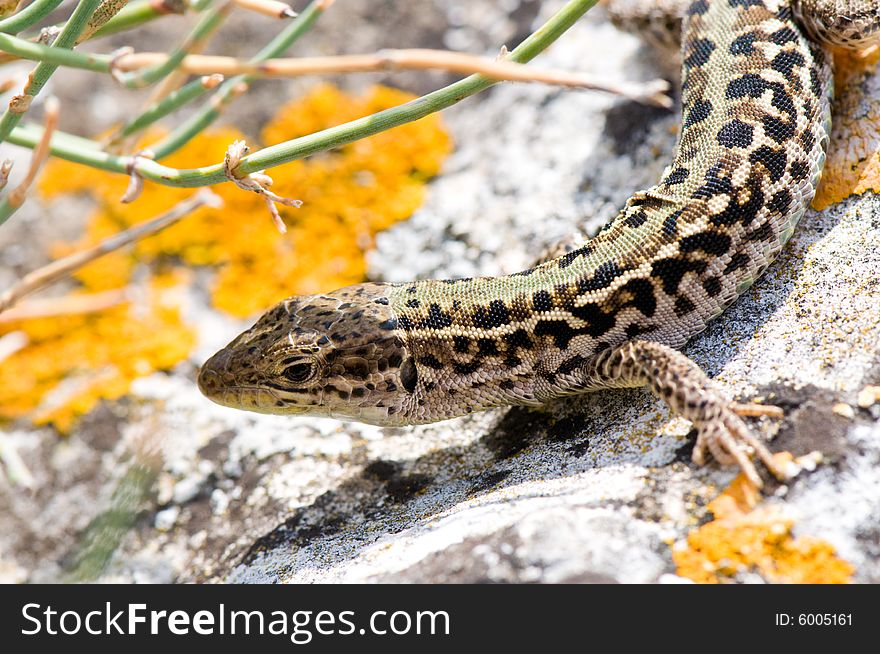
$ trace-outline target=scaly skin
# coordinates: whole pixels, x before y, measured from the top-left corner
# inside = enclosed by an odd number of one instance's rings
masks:
[[[830,129],[831,73],[827,55],[817,41],[852,44],[878,36],[880,10],[874,0],[850,0],[845,12],[854,22],[828,10],[835,0],[775,0],[664,0],[663,6],[685,8],[682,50],[682,129],[674,160],[656,186],[632,196],[618,216],[586,244],[518,274],[493,278],[419,281],[407,284],[361,284],[323,295],[292,298],[279,304],[205,364],[198,379],[202,392],[216,403],[267,413],[328,415],[387,426],[432,422],[504,405],[537,406],[557,397],[606,388],[646,385],[699,430],[693,460],[702,464],[708,451],[722,464],[737,463],[757,486],[762,482],[744,447],[749,446],[772,473],[781,478],[784,472],[701,370],[677,350],[748,288],[780,252],[816,192]]]

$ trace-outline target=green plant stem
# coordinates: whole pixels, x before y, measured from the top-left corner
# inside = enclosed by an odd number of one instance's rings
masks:
[[[159,102],[149,107],[145,111],[122,127],[112,140],[117,141],[142,130],[186,104],[200,97],[212,89],[206,83],[206,78],[202,77],[194,80],[174,91]]]
[[[91,16],[101,3],[101,0],[82,0],[76,6],[72,14],[50,49],[71,49],[86,26]],[[36,97],[45,84],[57,68],[55,64],[41,62],[35,68],[26,91],[29,96]],[[6,140],[12,130],[21,120],[23,113],[17,113],[7,109],[0,120],[0,143]]]
[[[135,28],[145,23],[173,12],[160,11],[148,0],[136,0],[128,5],[92,35],[93,39],[107,36]]]
[[[127,73],[120,76],[120,80],[126,87],[131,89],[142,88],[158,82],[172,73],[179,65],[196,44],[210,36],[222,23],[228,15],[232,8],[232,3],[223,3],[220,7],[206,11],[200,18],[193,30],[175,50],[162,63],[131,73]]]
[[[35,0],[34,2],[15,14],[7,18],[0,21],[0,33],[16,34],[32,26],[41,20],[59,6],[63,0]]]
[[[232,100],[241,86],[254,80],[252,75],[239,75],[225,81],[215,92],[209,102],[159,142],[153,144],[150,148],[156,159],[160,160],[178,150],[217,119],[221,114],[222,108]],[[256,63],[280,56],[308,31],[324,10],[325,4],[322,0],[313,0],[293,21],[254,56],[251,62]]]
[[[399,106],[331,128],[265,148],[243,159],[236,172],[241,175],[257,172],[355,141],[418,119],[453,105],[474,94],[494,85],[497,81],[477,74]],[[56,132],[53,136],[51,151],[55,156],[101,169],[125,174],[133,170],[145,179],[173,187],[195,187],[215,184],[227,181],[222,163],[191,169],[175,169],[147,159],[112,155],[103,151],[79,146]],[[598,0],[570,0],[564,7],[508,55],[509,60],[525,64],[550,45],[588,10],[597,4]],[[39,141],[43,128],[31,125],[14,130],[10,142],[27,147],[34,147]]]
[[[24,59],[32,60],[55,67],[63,66],[104,73],[109,73],[111,69],[112,57],[108,55],[84,53],[38,43],[7,34],[0,33],[0,50]]]

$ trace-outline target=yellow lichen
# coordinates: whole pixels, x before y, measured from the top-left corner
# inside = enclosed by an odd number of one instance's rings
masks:
[[[281,236],[270,219],[263,198],[226,182],[213,188],[225,204],[219,209],[204,207],[174,225],[124,251],[117,251],[80,269],[75,276],[85,291],[104,291],[128,286],[136,269],[152,274],[150,302],[125,305],[86,315],[72,315],[0,326],[0,335],[19,330],[28,335],[29,345],[5,360],[0,368],[0,420],[28,416],[38,423],[50,422],[66,432],[76,417],[90,410],[100,400],[124,396],[134,379],[157,370],[168,369],[189,355],[196,337],[182,321],[178,309],[167,305],[168,281],[163,272],[180,263],[218,268],[211,293],[214,306],[235,316],[249,316],[290,295],[316,293],[364,280],[366,269],[364,256],[376,233],[411,215],[423,201],[425,180],[436,174],[452,146],[438,116],[434,115],[334,150],[270,170],[274,192],[304,201],[302,209],[278,207],[290,231]],[[79,242],[54,244],[51,251],[56,257],[92,245],[124,229],[162,213],[194,193],[192,189],[178,189],[147,182],[139,199],[127,205],[119,202],[129,181],[125,177],[54,159],[45,167],[38,190],[48,199],[75,192],[92,196],[97,206]],[[282,106],[262,132],[264,142],[272,145],[407,102],[415,96],[385,87],[375,87],[361,97],[353,97],[324,84],[300,99]],[[230,127],[202,133],[162,163],[175,168],[192,168],[222,161],[228,145],[244,136]],[[164,135],[154,130],[137,147],[146,147]]]
[[[843,52],[835,53],[835,86],[838,94],[834,104],[833,125],[826,165],[819,188],[813,202],[813,207],[820,211],[850,196],[871,191],[880,192],[880,106],[870,98],[864,97],[867,84],[876,84],[877,64],[880,59],[880,46],[868,52],[859,53]]]
[[[150,284],[148,297],[144,302],[128,303],[95,313],[56,316],[4,324],[0,329],[0,335],[15,331],[22,331],[28,338],[28,346],[5,359],[0,369],[0,388],[4,389],[0,409],[0,418],[9,419],[30,415],[35,424],[53,423],[62,433],[68,431],[76,417],[89,411],[102,399],[115,399],[125,394],[133,380],[158,370],[166,370],[187,357],[195,343],[195,333],[182,322],[178,308],[173,301],[174,289],[169,289],[167,280],[159,279]]]
[[[686,541],[673,547],[672,556],[677,568],[677,574],[700,583],[721,583],[733,581],[736,574],[757,573],[767,581],[777,583],[850,583],[854,570],[852,565],[837,556],[832,545],[821,539],[804,536],[793,537],[793,521],[770,508],[759,506],[759,494],[744,475],[739,475],[724,492],[708,505],[715,519],[688,533]],[[778,455],[783,461],[786,455]]]

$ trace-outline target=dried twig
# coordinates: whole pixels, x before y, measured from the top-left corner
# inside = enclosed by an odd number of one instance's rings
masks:
[[[14,311],[6,310],[23,297],[71,274],[83,266],[100,257],[167,228],[202,206],[218,207],[222,204],[218,196],[204,188],[173,207],[168,211],[157,217],[116,234],[94,246],[55,261],[28,274],[0,296],[0,321],[15,320],[24,307]],[[68,296],[72,303],[78,302],[73,298],[82,298],[87,296]],[[52,299],[45,302],[58,303],[60,299]],[[16,314],[16,318],[9,317]]]
[[[0,324],[42,318],[98,312],[124,303],[130,300],[126,289],[117,289],[104,292],[31,300],[15,308],[0,312]]]
[[[242,158],[248,153],[249,149],[244,140],[239,140],[232,143],[227,150],[224,162],[224,166],[227,178],[243,190],[250,191],[263,195],[274,224],[280,233],[285,234],[287,229],[275,205],[277,203],[298,208],[302,205],[302,201],[294,199],[285,198],[274,193],[268,188],[273,182],[271,177],[262,172],[240,175],[236,170]]]
[[[604,91],[645,103],[666,107],[671,107],[671,99],[664,94],[670,88],[665,80],[655,80],[644,83],[616,82],[601,80],[589,74],[538,68],[505,60],[494,60],[464,53],[424,49],[389,49],[370,54],[317,57],[271,59],[261,62],[252,62],[228,56],[190,55],[182,59],[178,70],[193,74],[219,73],[228,76],[244,74],[265,77],[290,77],[311,74],[366,72],[399,69],[430,69],[445,70],[465,74],[481,74],[494,80],[535,82]],[[140,52],[123,55],[115,61],[116,68],[121,71],[132,71],[161,64],[167,60],[168,54],[156,52]]]
[[[13,162],[11,159],[7,159],[0,163],[0,191],[6,187],[13,166]]]
[[[54,96],[47,99],[45,106],[45,118],[43,135],[32,155],[29,168],[24,180],[16,187],[9,191],[6,201],[13,211],[22,205],[27,195],[28,190],[36,178],[42,166],[48,158],[49,154],[51,137],[57,127],[59,115],[59,102]]]
[[[287,19],[294,18],[298,15],[288,4],[274,0],[233,0],[234,4],[241,8],[265,15],[269,17]]]

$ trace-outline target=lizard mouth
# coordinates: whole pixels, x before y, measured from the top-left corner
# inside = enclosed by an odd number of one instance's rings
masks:
[[[288,405],[269,388],[251,384],[241,384],[229,369],[232,357],[228,351],[221,351],[206,361],[199,372],[197,382],[200,392],[206,397],[217,404],[233,408],[260,412],[277,411],[284,405],[284,412],[293,414],[301,412],[300,407]]]
[[[295,415],[308,413],[309,407],[286,403],[270,389],[254,385],[241,385],[228,382],[223,378],[222,374],[212,369],[203,368],[198,377],[198,386],[203,395],[216,404],[236,409],[264,413]]]

